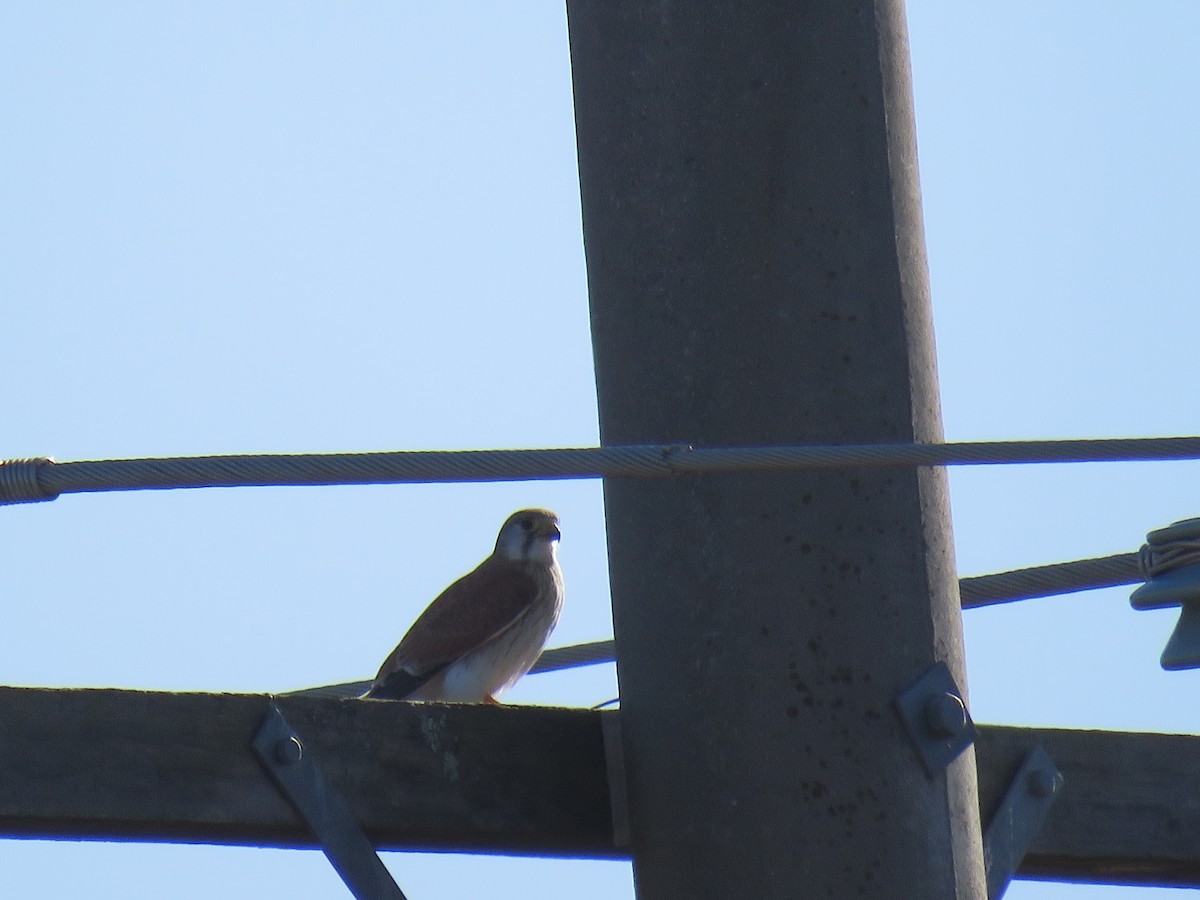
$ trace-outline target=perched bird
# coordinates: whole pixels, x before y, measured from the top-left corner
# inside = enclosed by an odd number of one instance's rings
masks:
[[[496,696],[511,686],[534,665],[559,617],[564,595],[562,574],[555,554],[561,535],[557,515],[545,509],[526,509],[512,514],[500,529],[494,552],[477,567],[444,590],[419,617],[383,665],[364,698],[497,703]]]

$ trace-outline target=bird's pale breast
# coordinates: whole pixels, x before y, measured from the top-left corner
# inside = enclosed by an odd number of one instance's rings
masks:
[[[549,567],[532,567],[539,583],[536,598],[509,627],[480,647],[464,656],[410,695],[409,699],[457,702],[480,702],[505,691],[530,669],[539,656],[559,617],[563,600],[563,583],[560,569],[556,563]]]

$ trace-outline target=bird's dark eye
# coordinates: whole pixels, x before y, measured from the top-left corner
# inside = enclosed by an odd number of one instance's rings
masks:
[[[520,525],[522,529],[527,532],[532,530],[533,526],[533,523],[531,519],[524,519],[520,521]]]

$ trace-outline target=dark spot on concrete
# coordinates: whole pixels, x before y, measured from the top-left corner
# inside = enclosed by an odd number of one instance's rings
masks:
[[[797,707],[793,705],[789,705],[786,709],[786,713],[789,718],[796,718],[799,711]]]

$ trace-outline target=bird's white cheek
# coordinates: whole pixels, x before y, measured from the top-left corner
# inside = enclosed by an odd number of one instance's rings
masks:
[[[545,542],[539,541],[532,546],[531,551],[531,556],[534,561],[547,566],[553,565],[557,565],[557,541],[549,541]]]

